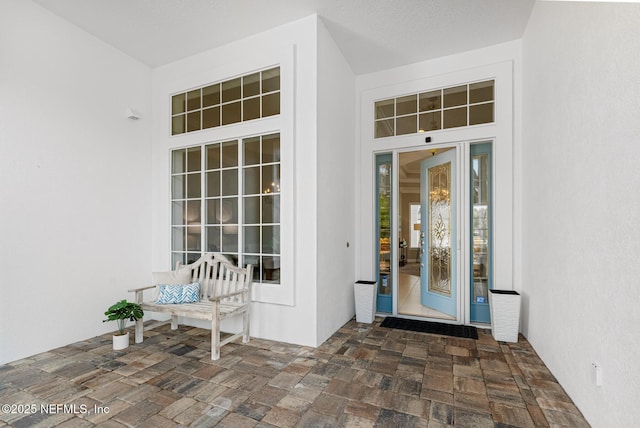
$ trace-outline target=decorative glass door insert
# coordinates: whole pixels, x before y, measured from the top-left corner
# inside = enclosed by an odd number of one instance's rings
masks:
[[[451,297],[451,222],[452,218],[451,211],[450,187],[451,179],[451,161],[443,164],[429,168],[429,198],[428,221],[429,229],[428,233],[429,263],[429,290]]]
[[[421,261],[423,273],[421,277],[421,304],[425,306],[453,317],[457,317],[456,241],[456,149],[452,149],[422,160],[420,168],[420,181],[421,209],[427,219],[421,223]]]

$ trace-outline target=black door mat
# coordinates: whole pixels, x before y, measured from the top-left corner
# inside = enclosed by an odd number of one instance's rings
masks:
[[[456,337],[475,339],[478,339],[477,328],[472,326],[457,325],[451,324],[424,321],[409,319],[405,319],[393,317],[386,317],[381,324],[381,327],[385,327],[410,331],[427,333],[445,335]]]

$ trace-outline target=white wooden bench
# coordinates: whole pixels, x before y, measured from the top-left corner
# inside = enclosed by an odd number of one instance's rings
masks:
[[[250,289],[252,282],[253,265],[249,265],[245,268],[237,267],[225,257],[218,253],[206,253],[195,262],[182,266],[179,261],[175,269],[192,269],[192,282],[200,283],[200,301],[192,303],[170,304],[158,304],[153,301],[143,301],[143,291],[157,287],[151,286],[130,290],[135,293],[135,300],[145,311],[171,314],[171,326],[173,330],[177,329],[179,316],[211,321],[211,359],[216,360],[220,358],[220,347],[242,336],[244,344],[249,341],[250,307]],[[220,324],[221,320],[240,313],[243,317],[243,330],[220,341]],[[144,325],[142,320],[137,320],[135,327],[135,342],[140,344],[143,340],[143,331]]]

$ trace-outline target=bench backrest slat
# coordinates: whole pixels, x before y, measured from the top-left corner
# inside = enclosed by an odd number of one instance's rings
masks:
[[[230,260],[220,253],[205,253],[198,260],[183,267],[179,261],[176,268],[185,267],[192,269],[192,282],[200,282],[200,295],[201,299],[206,300],[218,296],[226,294],[244,291],[242,294],[232,296],[223,300],[223,302],[232,303],[243,303],[248,301],[250,297],[249,293],[252,280],[252,266],[248,264],[246,268],[240,268],[234,265]]]

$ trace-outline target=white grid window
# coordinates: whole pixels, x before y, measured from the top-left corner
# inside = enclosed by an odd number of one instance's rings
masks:
[[[494,80],[479,82],[450,87],[376,101],[374,105],[375,112],[374,133],[375,138],[380,138],[474,125],[494,122]]]
[[[173,95],[171,101],[171,134],[176,135],[267,117],[280,114],[280,67],[275,67],[183,92]]]
[[[171,196],[172,212],[172,262],[180,261],[188,263],[196,259],[204,252],[220,252],[235,260],[238,265],[254,264],[254,282],[280,284],[280,134],[272,134],[209,144],[172,151],[172,192]]]

